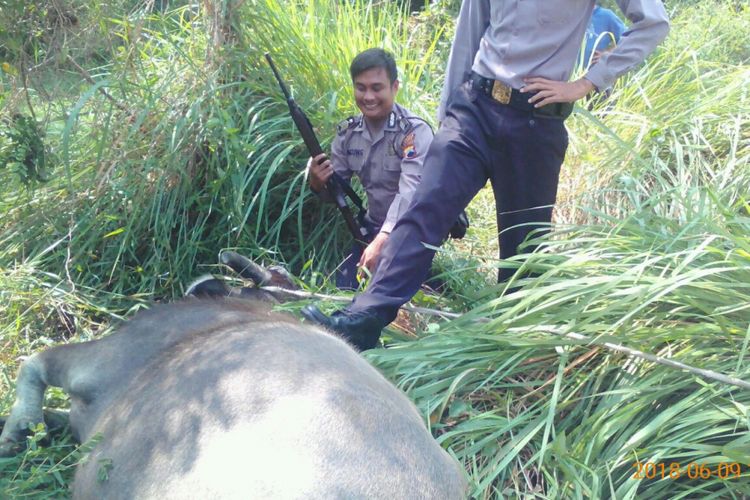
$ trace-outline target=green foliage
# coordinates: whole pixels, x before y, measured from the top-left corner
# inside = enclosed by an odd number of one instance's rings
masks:
[[[0,119],[0,165],[9,171],[13,172],[24,185],[28,185],[35,181],[46,181],[45,170],[46,155],[42,132],[32,118],[21,114],[17,114],[7,119]]]
[[[0,458],[0,495],[4,498],[64,498],[69,496],[68,487],[72,482],[74,469],[81,459],[85,449],[74,446],[68,436],[48,442],[48,437],[42,425],[39,425],[27,440],[27,450],[16,457],[8,458]]]
[[[69,0],[49,2],[30,2],[18,0],[0,0],[0,11],[4,12],[0,19],[0,60],[17,62],[22,60],[28,67],[52,60],[59,62],[71,54],[68,39],[81,35],[81,21],[87,19],[90,11],[88,2]],[[84,47],[76,46],[78,52]],[[96,8],[90,10],[96,12]]]
[[[669,51],[689,50],[692,60],[692,65],[703,70],[704,74],[719,65],[727,65],[731,67],[746,65],[750,62],[750,48],[745,35],[750,29],[750,17],[748,13],[750,6],[747,2],[727,2],[706,1],[696,2],[694,6],[676,15],[673,23],[674,27],[668,41]],[[691,22],[700,18],[700,23]]]
[[[750,403],[746,390],[612,351],[604,343],[620,344],[648,353],[747,380],[750,374],[747,361],[750,317],[750,213],[746,204],[724,205],[724,197],[706,188],[672,189],[630,208],[630,215],[623,220],[601,217],[599,224],[573,227],[563,232],[541,252],[519,260],[527,268],[542,274],[517,293],[502,295],[504,285],[485,289],[470,311],[414,343],[368,352],[367,356],[404,387],[430,417],[441,442],[450,447],[469,468],[474,482],[473,497],[518,496],[535,489],[546,498],[672,498],[676,495],[747,494],[750,456],[741,440],[748,430],[746,409]],[[682,463],[681,480],[635,480],[633,462]],[[743,477],[688,480],[686,466],[692,464],[742,463]],[[687,221],[658,213],[665,204],[685,211]]]
[[[671,35],[641,68],[618,81],[609,100],[597,103],[590,114],[581,108],[568,123],[571,141],[562,182],[565,192],[557,213],[564,222],[576,220],[576,206],[592,206],[612,214],[622,214],[618,207],[621,200],[630,198],[635,194],[648,198],[655,188],[667,186],[686,186],[708,185],[719,191],[733,185],[731,191],[739,195],[747,187],[745,175],[739,175],[746,167],[750,151],[746,125],[750,111],[748,96],[748,66],[740,61],[727,62],[727,49],[734,46],[737,35],[734,30],[750,22],[750,11],[746,9],[739,14],[730,6],[720,4],[712,6],[702,5],[687,9],[673,18]],[[702,36],[686,37],[704,23],[728,26],[727,30],[716,30],[709,45]]]
[[[750,233],[747,195],[750,179],[748,72],[740,42],[749,11],[712,3],[682,10],[673,21],[672,35],[641,69],[619,81],[609,101],[595,103],[591,112],[581,109],[568,123],[571,141],[561,186],[564,193],[556,211],[557,230],[536,255],[515,257],[515,265],[540,274],[519,292],[504,296],[505,285],[478,287],[475,283],[457,291],[471,309],[450,323],[429,323],[421,340],[367,353],[368,358],[401,384],[429,417],[440,440],[468,466],[475,498],[538,496],[544,498],[739,498],[750,493],[746,390],[614,351],[604,343],[624,346],[747,381],[750,313]],[[461,267],[488,268],[496,235],[480,222],[471,229],[467,240],[440,255],[455,287],[467,271]],[[741,463],[741,477],[690,479],[686,470],[690,463],[710,465]],[[681,465],[681,478],[634,479],[635,461]],[[484,191],[471,205],[491,221],[492,194]],[[718,27],[706,36],[703,23]]]
[[[318,266],[331,268],[339,258],[345,237],[334,211],[309,196],[302,169],[307,155],[287,113],[283,99],[261,54],[271,51],[296,97],[316,125],[324,146],[330,143],[337,121],[354,112],[348,69],[349,60],[362,48],[381,45],[397,53],[403,87],[399,101],[428,116],[434,101],[418,98],[438,90],[432,75],[438,69],[431,56],[438,36],[424,27],[409,30],[405,13],[390,4],[376,8],[363,2],[337,4],[324,1],[277,4],[270,2],[247,2],[237,14],[231,43],[211,51],[204,27],[209,21],[187,7],[157,15],[140,13],[125,19],[104,19],[111,37],[121,40],[113,48],[109,64],[90,70],[98,76],[72,107],[64,121],[51,122],[48,137],[62,160],[54,183],[36,196],[40,204],[7,203],[8,231],[29,236],[8,258],[36,254],[68,233],[60,230],[74,224],[68,248],[60,247],[45,257],[53,269],[66,264],[76,282],[127,295],[147,291],[168,295],[181,293],[181,284],[198,274],[196,264],[214,261],[219,248],[236,247],[253,256],[286,262],[298,271],[312,258]],[[309,231],[321,227],[338,228],[334,231]]]

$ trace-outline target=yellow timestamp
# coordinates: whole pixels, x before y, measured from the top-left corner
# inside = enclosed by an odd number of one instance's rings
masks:
[[[677,479],[686,477],[690,479],[701,479],[706,480],[711,478],[726,479],[730,479],[739,478],[742,474],[744,465],[736,462],[721,462],[712,466],[695,462],[689,462],[686,467],[682,464],[675,462],[664,463],[660,462],[641,462],[637,461],[631,465],[636,469],[632,477],[634,479]]]

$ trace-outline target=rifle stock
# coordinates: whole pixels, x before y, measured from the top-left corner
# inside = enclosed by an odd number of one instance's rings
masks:
[[[284,95],[290,111],[291,116],[310,154],[314,158],[324,152],[316,136],[309,119],[290,94],[269,53],[265,53],[265,56]],[[365,245],[368,235],[367,230],[357,223],[346,201],[345,195],[333,176],[326,182],[326,189],[331,196],[346,222],[347,227],[356,240]]]

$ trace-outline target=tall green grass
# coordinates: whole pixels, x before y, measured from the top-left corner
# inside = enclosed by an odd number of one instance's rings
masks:
[[[750,75],[747,63],[750,53],[744,34],[750,26],[750,15],[746,6],[737,10],[732,4],[721,2],[704,2],[673,16],[671,34],[654,55],[642,66],[616,83],[610,99],[598,103],[589,114],[584,108],[568,122],[571,144],[563,171],[562,187],[563,193],[557,218],[566,222],[574,221],[575,206],[592,206],[604,211],[615,210],[619,201],[636,195],[648,197],[650,192],[671,186],[689,187],[708,185],[720,191],[727,188],[738,195],[747,191],[746,178],[743,173],[750,155],[750,138],[747,133]]]
[[[431,418],[440,441],[466,463],[474,482],[473,497],[518,496],[535,492],[546,498],[695,498],[713,494],[724,499],[750,494],[750,449],[747,414],[750,398],[746,390],[607,349],[604,343],[613,343],[745,380],[749,380],[748,349],[750,329],[750,212],[746,204],[725,205],[721,195],[704,185],[686,199],[684,189],[666,190],[631,208],[628,216],[622,219],[595,214],[600,223],[563,229],[539,254],[517,260],[542,275],[513,295],[502,295],[504,285],[486,289],[476,300],[475,307],[416,342],[368,352],[368,358],[401,384]],[[718,463],[742,463],[742,477],[689,480],[686,469],[690,462],[718,467]],[[634,480],[634,462],[681,463],[681,479]],[[687,221],[657,213],[663,203],[685,210]],[[693,205],[692,199],[703,199],[703,205]]]
[[[308,194],[303,169],[307,156],[287,114],[282,97],[261,55],[271,51],[300,104],[307,110],[324,145],[329,145],[337,122],[354,112],[347,64],[358,51],[380,45],[397,53],[403,85],[399,101],[419,112],[431,116],[432,101],[422,98],[437,91],[432,53],[441,30],[411,29],[406,14],[393,3],[376,7],[365,2],[251,2],[234,14],[236,41],[218,51],[217,61],[203,61],[208,49],[204,19],[187,8],[165,14],[105,20],[118,41],[107,65],[90,70],[96,82],[84,91],[62,121],[51,127],[50,140],[62,163],[53,182],[36,190],[30,200],[16,197],[5,200],[4,238],[11,243],[7,258],[38,254],[50,243],[68,234],[70,243],[47,255],[51,268],[69,267],[75,281],[130,295],[144,291],[170,295],[181,292],[182,283],[200,272],[196,265],[214,261],[219,248],[237,247],[254,256],[286,262],[298,271],[311,259],[324,269],[341,257],[342,231],[309,231],[318,227],[335,227],[336,214]]]
[[[141,303],[181,295],[185,283],[210,269],[220,249],[231,247],[269,262],[284,262],[310,279],[330,271],[349,242],[334,211],[309,196],[302,167],[308,158],[262,54],[271,51],[299,102],[313,121],[325,147],[329,144],[338,122],[356,111],[351,96],[348,62],[359,50],[378,45],[396,52],[403,83],[399,102],[427,115],[434,101],[423,98],[438,89],[436,69],[443,64],[432,57],[440,27],[410,24],[407,14],[394,3],[377,6],[364,2],[314,2],[248,2],[232,16],[233,45],[213,48],[208,35],[210,21],[198,7],[188,6],[162,13],[118,7],[107,13],[91,5],[81,17],[82,32],[103,34],[93,58],[71,38],[66,50],[74,60],[60,69],[79,83],[48,97],[46,89],[62,90],[51,64],[24,84],[18,71],[2,72],[4,114],[30,114],[29,102],[44,126],[51,180],[27,186],[17,175],[4,176],[0,199],[0,271],[2,302],[0,411],[8,411],[12,400],[11,388],[18,357],[71,338],[84,339],[100,334],[109,319],[128,314]],[[73,463],[53,454],[46,458],[33,449],[32,453],[3,463],[2,496],[65,495],[60,488],[69,481]]]
[[[747,46],[741,30],[750,19],[748,9],[711,2],[689,8],[674,18],[672,35],[646,64],[616,85],[610,100],[579,111],[568,123],[571,138],[554,232],[538,254],[516,257],[515,264],[539,274],[520,291],[505,296],[505,284],[465,292],[470,309],[452,322],[430,325],[419,341],[368,353],[370,359],[399,383],[429,416],[439,440],[464,461],[473,481],[472,497],[613,498],[743,498],[750,493],[750,444],[747,440],[747,390],[610,349],[606,344],[619,345],[747,381],[750,376],[747,359],[750,336],[750,209],[747,201],[750,154]],[[635,479],[637,462],[680,466],[680,478]],[[496,239],[492,229],[478,228],[472,236],[479,240],[471,250],[477,265],[491,266],[495,257],[481,251]],[[742,463],[742,476],[720,478],[715,474],[719,463]],[[690,463],[708,465],[715,471],[707,480],[686,477]],[[491,206],[487,192],[474,201]],[[461,254],[445,253],[443,257],[449,264]],[[718,27],[706,36],[703,25]]]

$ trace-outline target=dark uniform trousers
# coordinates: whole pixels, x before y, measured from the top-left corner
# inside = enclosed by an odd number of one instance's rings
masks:
[[[357,290],[359,287],[357,276],[359,270],[358,265],[360,259],[366,247],[357,241],[353,241],[348,255],[339,265],[336,272],[336,287],[340,290]],[[366,239],[366,243],[370,243],[380,230],[380,226],[376,226],[366,219],[364,222],[370,236]]]
[[[367,290],[359,296],[346,308],[353,312],[365,310],[375,312],[386,324],[395,319],[399,307],[412,298],[428,275],[435,252],[424,245],[436,247],[442,243],[459,214],[489,179],[492,185],[496,203],[501,258],[510,258],[531,231],[548,229],[556,196],[559,173],[569,141],[563,119],[543,117],[496,102],[490,97],[471,88],[471,82],[466,82],[455,91],[446,110],[446,116],[427,153],[424,174],[409,207],[396,224],[384,249],[376,272]],[[515,271],[501,268],[499,279],[508,279]],[[524,251],[534,251],[530,246]]]

